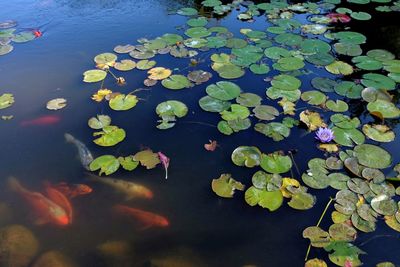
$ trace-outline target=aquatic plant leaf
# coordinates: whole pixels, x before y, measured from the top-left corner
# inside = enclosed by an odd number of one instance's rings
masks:
[[[95,70],[90,70],[86,71],[83,73],[84,77],[83,81],[89,83],[98,82],[104,80],[108,73],[102,70],[94,69]]]
[[[327,100],[325,104],[328,109],[335,112],[346,112],[348,109],[348,104],[345,102],[341,100],[336,100],[336,102],[332,100]]]
[[[136,66],[136,62],[132,60],[128,59],[124,59],[119,62],[116,62],[113,67],[118,70],[121,71],[129,71],[135,68]]]
[[[178,15],[187,16],[194,16],[198,14],[198,11],[196,9],[187,7],[186,7],[179,9],[177,12]]]
[[[329,72],[333,74],[349,75],[353,73],[353,67],[347,63],[342,61],[336,61],[324,67]]]
[[[269,58],[277,60],[281,58],[283,58],[291,56],[291,55],[290,51],[284,48],[275,46],[271,46],[273,47],[269,47],[264,50],[264,55]]]
[[[296,108],[296,104],[292,102],[287,100],[286,98],[282,98],[278,103],[283,109],[285,115],[295,115]]]
[[[221,112],[230,108],[231,104],[230,102],[217,99],[210,96],[204,96],[199,100],[199,104],[202,109],[209,112]]]
[[[292,166],[292,162],[290,157],[289,156],[285,156],[278,152],[276,152],[271,154],[265,155],[267,154],[262,154],[261,162],[260,165],[265,171],[276,174],[288,172],[291,168]]]
[[[373,210],[382,215],[386,216],[390,216],[395,214],[398,209],[398,204],[387,195],[385,194],[380,194],[382,195],[378,195],[371,200],[371,206]]]
[[[386,50],[380,49],[374,49],[367,52],[367,56],[368,56],[376,60],[384,62],[390,60],[395,59],[395,55],[392,53]]]
[[[156,61],[150,60],[144,59],[146,60],[141,60],[136,63],[136,68],[140,70],[145,70],[153,68],[156,64]]]
[[[156,167],[156,165],[160,163],[159,157],[157,153],[154,153],[151,149],[147,149],[136,153],[137,154],[133,155],[133,160],[138,161],[139,161],[141,165],[146,167],[146,169],[151,169]]]
[[[236,190],[244,191],[245,187],[243,184],[237,181],[233,178],[232,179],[231,174],[221,174],[219,178],[215,179],[213,179],[211,185],[212,189],[218,196],[226,198],[232,198]]]
[[[367,38],[362,34],[357,32],[349,31],[342,31],[334,34],[334,38],[339,40],[340,42],[345,43],[357,44],[361,44],[365,43]]]
[[[304,60],[296,57],[284,57],[286,58],[281,58],[276,62],[278,63],[273,64],[273,68],[280,71],[291,71],[300,69],[304,67],[305,65]]]
[[[331,50],[331,46],[327,43],[318,39],[307,39],[303,41],[301,45],[301,50],[300,50],[303,54],[308,55],[316,54],[321,53],[327,53]]]
[[[147,49],[148,48],[141,47],[140,50],[137,48],[129,53],[130,56],[135,59],[143,60],[147,60],[154,57],[155,55],[155,51]]]
[[[303,238],[309,239],[311,243],[311,246],[319,248],[321,248],[325,247],[330,244],[330,240],[329,233],[321,229],[320,227],[316,226],[310,226],[303,230],[303,234],[302,232]]]
[[[126,157],[118,157],[118,160],[123,169],[128,170],[126,171],[131,171],[135,169],[136,169],[139,164],[139,161],[134,160],[133,156],[128,156]]]
[[[326,125],[319,113],[313,111],[305,110],[300,113],[300,121],[301,121],[306,124],[309,129],[309,130],[314,131],[321,127],[326,127]]]
[[[311,80],[311,83],[314,88],[319,90],[323,92],[332,92],[334,91],[334,87],[338,84],[337,82],[331,79],[324,77],[316,77]]]
[[[110,125],[111,121],[111,118],[107,115],[98,115],[95,117],[93,117],[88,120],[88,126],[93,129],[101,129],[105,127],[106,126]]]
[[[245,40],[238,38],[229,38],[231,39],[227,39],[226,47],[227,46],[229,48],[236,48],[238,49],[243,48],[247,46],[247,42]]]
[[[217,125],[217,129],[222,133],[226,135],[231,135],[233,132],[233,130],[229,125],[227,121],[220,121]]]
[[[317,258],[314,258],[309,260],[305,263],[305,267],[328,267],[328,266],[325,261]]]
[[[250,70],[255,74],[261,75],[263,74],[267,74],[270,70],[269,66],[265,64],[254,64],[250,65]]]
[[[395,216],[391,215],[393,216],[386,216],[384,217],[385,221],[385,222],[389,227],[398,232],[400,232],[400,224],[395,217]]]
[[[161,82],[164,87],[168,89],[177,90],[191,87],[192,85],[188,78],[182,75],[172,75],[165,79],[161,81],[163,82]]]
[[[122,94],[120,94],[110,99],[109,104],[110,108],[117,111],[121,111],[128,110],[134,107],[138,102],[137,96],[129,94],[128,95]]]
[[[382,62],[379,61],[367,56],[358,56],[353,58],[352,57],[352,62],[356,64],[356,68],[357,67],[364,70],[378,70],[382,68],[383,66]]]
[[[6,45],[0,45],[0,56],[5,55],[13,51],[14,47],[12,45],[8,44]]]
[[[347,221],[351,218],[349,217],[351,216],[343,214],[337,211],[333,211],[331,215],[332,221],[335,223],[342,223]]]
[[[100,137],[92,141],[98,145],[103,146],[112,146],[124,140],[126,136],[126,134],[124,130],[115,126],[107,125],[109,126],[104,126],[100,132],[96,132],[92,135],[95,136],[99,136],[100,134]]]
[[[193,27],[188,29],[185,32],[185,34],[191,38],[197,38],[206,37],[210,35],[212,33],[208,31],[207,28],[203,27]]]
[[[345,43],[339,43],[341,42],[334,44],[334,48],[337,53],[340,54],[353,57],[358,56],[362,54],[362,50],[359,44]]]
[[[3,93],[5,94],[0,95],[0,109],[4,109],[10,107],[15,102],[13,94],[7,93]]]
[[[95,171],[100,170],[98,175],[106,174],[104,175],[109,175],[117,171],[120,165],[120,163],[117,158],[111,155],[105,155],[98,157],[91,162],[89,166],[90,171]]]
[[[261,123],[257,123],[254,128],[256,131],[261,133],[271,138],[275,141],[280,141],[289,136],[290,134],[290,128],[285,125],[281,123],[273,122],[267,124]]]
[[[91,99],[97,102],[100,102],[105,98],[113,93],[111,90],[107,89],[99,89],[96,93],[92,95]]]
[[[260,165],[262,152],[257,147],[251,146],[238,146],[232,153],[231,158],[233,163],[238,166],[245,166],[251,168]]]
[[[212,78],[212,74],[206,71],[201,70],[198,70],[190,72],[187,76],[188,79],[193,82],[197,84],[196,85],[207,82],[208,80]]]
[[[390,130],[390,128],[385,125],[378,125],[380,124],[373,125],[365,124],[362,129],[363,133],[369,138],[375,141],[382,142],[392,142],[395,138],[395,134],[394,132]]]
[[[276,88],[278,88],[282,90],[292,91],[293,90],[297,90],[301,85],[301,81],[295,77],[289,75],[283,74],[275,76],[274,76],[271,82],[271,85]]]
[[[375,73],[367,73],[362,76],[361,83],[366,87],[372,87],[378,89],[392,90],[395,89],[396,83],[390,78],[384,75]]]
[[[336,241],[351,242],[355,240],[357,233],[357,231],[351,226],[345,223],[334,223],[336,224],[332,224],[329,228],[329,234],[331,238],[331,240]]]
[[[241,91],[240,87],[234,83],[226,81],[220,81],[216,83],[208,85],[206,89],[207,94],[212,97],[216,99],[224,101],[231,100],[239,96],[239,95]]]
[[[190,26],[191,27],[201,27],[205,26],[208,22],[207,18],[205,17],[197,17],[199,18],[195,18],[189,19],[190,20],[186,21],[186,24]]]
[[[209,42],[205,39],[201,38],[189,38],[184,41],[184,45],[187,47],[192,48],[201,48],[207,45],[208,43]],[[176,49],[171,50],[171,55],[175,56],[176,57],[185,57],[189,56],[189,52],[185,49],[184,48],[180,48],[178,51],[178,49],[174,50]]]
[[[311,90],[311,91],[302,92],[301,99],[311,105],[320,105],[326,102],[326,95],[320,92],[315,90]]]
[[[279,88],[273,87],[269,87],[266,92],[266,94],[269,98],[274,99],[282,98],[283,99],[287,99],[287,101],[294,102],[296,102],[299,98],[300,100],[301,92],[300,90],[284,90]]]
[[[23,31],[16,34],[12,37],[12,41],[18,43],[23,43],[31,41],[35,39],[36,37],[33,32],[29,30],[30,31]]]
[[[286,198],[291,198],[293,194],[289,189],[289,188],[292,189],[296,188],[296,189],[300,188],[300,184],[298,180],[291,178],[282,178],[282,184],[280,188],[281,191],[283,196]],[[253,183],[254,185],[254,182]]]
[[[252,93],[242,93],[236,98],[236,102],[242,106],[249,107],[255,107],[260,105],[262,100],[262,98],[256,94]]]
[[[241,119],[242,118],[238,118],[233,120],[228,120],[227,122],[229,127],[235,132],[236,132],[250,128],[251,124],[251,122],[249,118]]]
[[[357,247],[349,243],[341,241],[334,241],[327,245],[327,246],[323,248],[328,252],[332,252],[329,254],[329,258],[331,262],[339,266],[345,266],[346,262],[352,266],[359,266],[362,264],[359,258],[359,254],[364,254],[364,252]]]
[[[94,59],[95,63],[100,64],[108,65],[109,66],[113,66],[116,60],[117,60],[117,56],[115,54],[111,53],[104,53],[97,55]]]
[[[334,91],[338,94],[353,99],[357,99],[361,97],[361,92],[362,92],[364,88],[360,85],[353,82],[348,81],[344,81],[340,83],[339,83],[335,86],[334,87]]]
[[[188,110],[187,106],[182,102],[175,100],[170,100],[161,103],[157,105],[156,109],[156,113],[161,117],[166,116],[176,116],[180,118],[185,116],[187,114]]]
[[[291,199],[288,203],[289,206],[294,209],[301,210],[305,210],[310,209],[315,205],[316,201],[316,197],[306,192],[298,192],[291,195]]]
[[[353,128],[347,129],[343,129],[335,126],[335,127],[331,128],[334,133],[334,141],[338,144],[351,147],[354,146],[354,142],[356,144],[363,144],[365,141],[365,137],[362,133],[362,132],[358,130]]]
[[[273,120],[277,117],[275,116],[279,116],[279,112],[275,107],[267,105],[259,105],[253,109],[253,112],[256,117],[261,120]]]
[[[129,53],[130,52],[134,50],[135,48],[135,46],[128,44],[126,45],[118,45],[115,47],[114,48],[114,52],[121,54]]]
[[[283,202],[283,198],[282,194],[280,190],[275,190],[277,191],[262,191],[260,195],[260,200],[258,201],[258,205],[264,208],[266,208],[270,211],[272,212],[276,210],[281,206]]]
[[[396,118],[400,117],[400,109],[396,107],[393,103],[385,100],[380,99],[376,99],[375,101],[368,103],[367,108],[368,111],[372,114],[377,114],[383,118]]]
[[[248,108],[237,104],[232,104],[230,107],[230,111],[226,110],[220,112],[222,119],[223,119],[227,121],[239,119],[243,119],[247,118],[250,114],[250,112]]]
[[[354,149],[355,157],[357,157],[359,163],[367,167],[379,169],[383,169],[389,167],[391,164],[392,159],[390,154],[387,151],[380,147],[374,145],[368,144],[360,144],[362,145],[357,145]]]
[[[148,73],[149,74],[148,78],[154,80],[162,80],[170,76],[172,72],[170,69],[168,69],[161,67],[157,67],[149,70]]]

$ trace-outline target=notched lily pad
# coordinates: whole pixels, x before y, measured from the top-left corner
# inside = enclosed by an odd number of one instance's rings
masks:
[[[218,196],[226,198],[232,198],[235,192],[235,190],[238,190],[243,191],[245,187],[243,184],[237,181],[233,178],[232,179],[231,174],[221,174],[220,178],[214,179],[213,178],[211,185],[212,189]]]

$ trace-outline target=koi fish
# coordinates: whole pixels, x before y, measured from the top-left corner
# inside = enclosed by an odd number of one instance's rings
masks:
[[[85,195],[90,193],[94,190],[92,188],[84,184],[68,184],[65,182],[61,182],[56,185],[52,186],[67,197],[70,198],[74,198],[81,195]]]
[[[43,116],[30,120],[26,120],[21,122],[20,125],[23,126],[41,126],[50,125],[58,123],[61,119],[59,116],[53,115],[45,115],[47,116]]]
[[[90,170],[89,168],[89,164],[93,161],[93,157],[90,151],[85,145],[84,143],[83,143],[79,140],[74,138],[71,134],[67,133],[65,133],[64,136],[67,142],[70,143],[74,144],[78,150],[79,157],[82,164],[85,169]]]
[[[153,198],[153,194],[151,190],[146,187],[145,186],[128,181],[119,179],[103,177],[100,177],[89,173],[88,178],[93,181],[99,182],[112,187],[117,191],[125,195],[125,199],[128,200],[135,198],[142,198],[149,199]]]
[[[69,222],[70,223],[72,223],[73,211],[72,206],[70,202],[64,194],[63,194],[54,187],[48,182],[45,182],[44,185],[46,194],[48,198],[52,201],[57,204],[65,210],[68,216]]]
[[[138,209],[123,205],[118,204],[118,205],[113,206],[113,210],[119,214],[127,216],[132,217],[140,221],[143,225],[142,231],[143,230],[152,227],[165,227],[169,226],[169,222],[168,219],[160,215],[150,212]]]
[[[55,203],[51,200],[42,194],[38,192],[34,192],[30,191],[23,187],[17,179],[11,176],[8,181],[11,190],[12,190],[19,194],[26,202],[30,207],[36,217],[36,223],[39,224],[53,223],[54,224],[64,226],[69,224],[70,222],[67,212],[59,205]]]

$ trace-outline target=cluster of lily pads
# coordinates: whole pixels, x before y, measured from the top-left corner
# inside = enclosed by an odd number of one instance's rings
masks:
[[[24,29],[20,30],[15,27],[19,24],[17,22],[12,20],[0,22],[0,56],[5,55],[13,51],[14,47],[12,43],[23,43],[28,42],[33,40],[38,37],[35,35],[33,30],[29,29]]]
[[[387,120],[400,118],[400,112],[391,93],[397,90],[400,80],[400,62],[391,52],[381,49],[363,51],[362,46],[367,40],[363,34],[341,27],[335,32],[335,24],[346,25],[353,19],[362,21],[371,19],[371,14],[342,7],[340,0],[324,0],[317,3],[291,4],[284,0],[279,0],[258,4],[248,1],[234,1],[227,5],[217,0],[204,0],[202,14],[222,15],[237,9],[242,10],[236,18],[249,22],[264,15],[270,23],[264,31],[250,29],[248,24],[240,30],[241,37],[236,36],[223,26],[207,27],[209,19],[203,16],[194,8],[180,8],[176,14],[188,17],[183,36],[175,33],[168,33],[153,39],[139,39],[137,45],[119,45],[114,48],[115,53],[104,53],[95,57],[96,69],[89,70],[84,73],[84,82],[101,82],[100,88],[92,99],[99,102],[104,100],[109,101],[110,108],[121,111],[133,108],[138,102],[136,95],[119,93],[103,87],[105,79],[110,75],[121,86],[126,80],[113,72],[140,71],[148,70],[148,77],[143,84],[147,86],[155,86],[160,80],[162,86],[173,91],[182,90],[196,86],[203,86],[207,94],[199,100],[199,105],[204,111],[219,113],[222,119],[218,124],[218,130],[226,135],[249,129],[254,121],[254,130],[278,142],[290,136],[291,128],[302,127],[313,133],[320,129],[329,129],[333,132],[332,140],[316,145],[326,152],[326,158],[313,158],[308,161],[308,170],[302,174],[302,183],[313,189],[333,188],[339,191],[329,203],[335,202],[332,217],[333,223],[326,232],[318,224],[304,230],[303,236],[309,239],[312,246],[325,249],[333,263],[340,266],[357,266],[361,264],[359,257],[363,252],[353,244],[358,232],[371,232],[375,230],[377,221],[382,215],[387,225],[396,231],[400,231],[399,203],[394,198],[400,191],[391,183],[400,179],[385,176],[386,169],[392,165],[392,157],[384,148],[366,142],[392,142],[396,137]],[[240,146],[232,152],[232,160],[234,164],[251,168],[258,166],[262,168],[252,176],[252,185],[245,191],[244,198],[249,205],[263,207],[273,212],[282,205],[284,198],[290,198],[288,205],[295,209],[308,209],[314,206],[316,199],[295,177],[284,177],[292,168],[293,160],[282,152],[264,154],[256,147]],[[196,56],[209,56],[212,70],[223,80],[204,86],[210,78],[213,74],[202,69],[190,71],[186,74],[179,69],[176,73],[163,67],[156,67],[155,57],[160,54],[180,58],[189,58],[193,67],[202,65]],[[184,117],[189,109],[181,101],[169,100],[158,105],[155,110],[160,119],[158,129],[169,129],[175,125],[176,118]],[[110,126],[111,119],[104,121],[99,117],[91,121],[101,136],[96,143],[100,145],[114,145],[125,139],[125,131],[115,126]],[[245,190],[245,185],[228,174],[223,174],[212,182],[212,190],[221,197],[233,197],[235,190]],[[248,88],[244,91],[234,82],[225,80],[238,79],[245,75],[263,76],[266,83],[265,96],[257,95]],[[101,168],[96,160],[110,162],[113,172],[121,166],[126,169],[135,168],[140,160],[134,155],[127,159],[106,155],[94,160],[92,170]],[[376,11],[400,11],[400,2],[384,0],[348,0],[347,3],[362,4],[376,3]],[[366,105],[368,123],[363,124],[358,117],[351,118],[348,112],[350,100],[355,99]],[[318,71],[323,77],[315,77],[311,79],[312,90],[299,77]],[[312,258],[305,266],[327,266],[324,261]],[[298,20],[299,14],[309,14],[306,25]],[[394,266],[387,263],[379,266]],[[111,173],[103,168],[105,174]]]

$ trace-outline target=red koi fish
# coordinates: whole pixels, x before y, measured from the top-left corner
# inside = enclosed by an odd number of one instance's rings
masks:
[[[62,119],[58,116],[54,115],[45,115],[47,116],[42,116],[35,119],[23,121],[19,124],[22,126],[41,126],[54,124],[59,122]]]
[[[116,213],[127,216],[132,217],[140,221],[143,225],[142,231],[143,230],[152,227],[165,227],[169,226],[169,221],[164,217],[160,215],[150,212],[142,210],[119,204],[120,205],[115,205],[113,208]]]
[[[39,29],[36,29],[32,30],[32,32],[35,36],[37,38],[41,37],[43,34]]]
[[[12,190],[19,194],[26,202],[30,207],[32,211],[36,218],[36,223],[39,224],[53,223],[54,224],[64,226],[70,223],[67,212],[63,208],[46,197],[42,194],[38,192],[34,192],[30,191],[23,187],[17,179],[11,176],[8,181],[11,190]]]
[[[83,184],[68,184],[65,182],[61,182],[56,185],[52,186],[67,197],[70,198],[74,198],[78,196],[83,195],[90,194],[93,190],[92,188],[87,185]]]
[[[72,223],[72,217],[73,211],[72,206],[70,202],[64,194],[59,191],[48,182],[45,182],[44,185],[46,194],[48,198],[52,201],[57,204],[65,210],[68,216],[69,222],[70,223]]]

